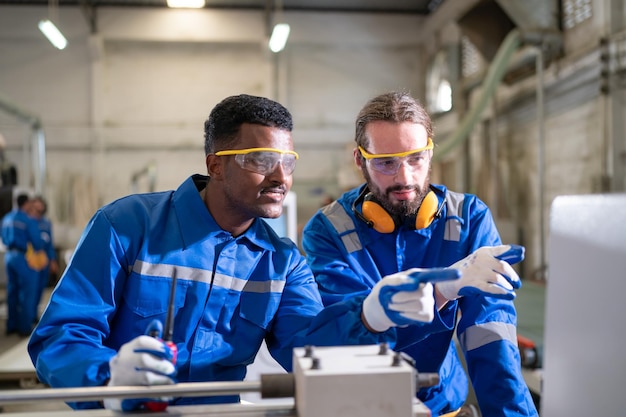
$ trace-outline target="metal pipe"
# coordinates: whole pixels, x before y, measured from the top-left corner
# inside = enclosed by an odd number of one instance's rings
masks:
[[[34,158],[34,166],[37,167],[36,172],[37,174],[34,179],[34,184],[35,192],[40,195],[45,195],[46,185],[46,144],[45,135],[42,127],[38,126],[33,138],[32,150]]]
[[[155,161],[150,161],[146,166],[137,171],[132,174],[131,179],[131,192],[135,193],[139,192],[138,185],[139,179],[144,176],[146,176],[148,180],[148,192],[154,192],[156,189],[157,173],[157,169]],[[112,148],[108,148],[109,150]]]
[[[507,67],[514,52],[519,48],[521,41],[521,34],[517,29],[513,29],[504,40],[500,46],[493,61],[488,70],[487,75],[483,83],[483,88],[476,103],[472,107],[464,116],[459,125],[451,135],[442,142],[438,144],[438,148],[433,157],[434,161],[439,161],[449,152],[465,140],[475,125],[506,71]]]
[[[29,125],[33,132],[32,137],[30,142],[24,141],[23,146],[24,162],[24,169],[22,171],[26,172],[26,179],[20,183],[30,185],[30,165],[28,155],[30,154],[35,174],[35,192],[44,195],[45,191],[46,160],[45,137],[40,119],[36,116],[20,108],[1,95],[0,98],[0,110],[3,110],[9,114],[14,116],[19,120]]]
[[[544,103],[543,58],[543,50],[541,46],[536,48],[536,67],[537,81],[536,88],[537,110],[538,140],[538,191],[539,218],[540,258],[540,263],[538,273],[540,279],[545,279],[546,263],[545,234],[545,211],[544,207],[545,201],[545,126]]]
[[[495,94],[492,99],[492,113],[490,126],[490,131],[487,136],[488,140],[489,160],[489,172],[493,179],[488,190],[489,200],[489,205],[491,209],[492,215],[495,219],[498,219],[498,194],[501,189],[498,162],[498,141],[497,118],[497,98]]]
[[[107,386],[71,388],[55,388],[28,390],[0,390],[0,404],[21,403],[36,401],[58,400],[67,402],[74,401],[95,401],[107,398],[150,398],[232,395],[248,392],[261,392],[261,381],[233,381],[231,382],[200,382],[180,383],[172,385],[146,386],[125,386],[111,387]]]

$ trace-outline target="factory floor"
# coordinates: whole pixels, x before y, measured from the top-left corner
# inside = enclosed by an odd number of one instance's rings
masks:
[[[28,363],[23,364],[24,361],[29,361],[27,353],[17,351],[24,349],[28,339],[15,334],[9,335],[5,335],[7,315],[6,294],[6,288],[4,285],[0,287],[0,354],[4,360],[15,359],[10,365],[19,368],[27,368]],[[0,413],[19,413],[25,415],[29,412],[46,411],[71,410],[66,404],[60,401],[37,401],[24,404],[8,404],[0,405]],[[0,391],[8,390],[33,389],[44,388],[44,386],[38,382],[34,374],[25,376],[23,375],[13,377],[11,369],[0,369]],[[51,290],[50,288],[46,288],[39,307],[40,314],[46,306]]]
[[[518,290],[515,302],[518,314],[518,334],[532,340],[536,344],[540,362],[542,357],[543,343],[545,300],[545,283],[525,280],[521,289]],[[0,355],[4,355],[12,350],[24,348],[27,339],[14,334],[7,337],[5,331],[7,314],[6,299],[6,287],[0,285]],[[45,401],[47,402],[33,402],[26,404],[12,404],[0,405],[0,413],[19,413],[31,411],[54,410],[70,410],[64,402]],[[0,390],[44,388],[36,379],[33,374],[32,378],[12,378],[3,376],[4,371],[0,368]],[[51,292],[51,288],[46,288],[39,307],[39,312],[43,312]],[[529,378],[535,378],[536,374],[526,370],[527,381],[532,390],[533,383]],[[28,360],[25,351],[20,357],[19,361]]]

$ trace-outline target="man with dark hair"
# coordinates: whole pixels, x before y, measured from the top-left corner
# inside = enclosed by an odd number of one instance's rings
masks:
[[[17,207],[5,215],[2,221],[2,240],[7,249],[5,256],[5,264],[7,275],[7,299],[8,313],[6,329],[6,335],[16,333],[24,337],[30,335],[35,317],[35,306],[38,289],[38,272],[29,261],[29,254],[43,248],[44,243],[40,236],[37,222],[27,214],[31,202],[27,194],[21,193],[16,198]]]
[[[241,94],[224,99],[212,111],[205,124],[205,160],[208,176],[192,175],[177,190],[124,197],[98,210],[87,226],[71,260],[56,287],[28,346],[40,380],[53,387],[150,385],[174,383],[174,374],[180,382],[242,380],[264,339],[272,356],[287,370],[292,370],[292,347],[307,345],[369,344],[393,340],[396,325],[425,324],[432,320],[434,300],[431,284],[421,283],[417,276],[427,273],[440,278],[456,278],[457,270],[414,271],[381,281],[372,293],[324,309],[313,275],[293,241],[278,237],[260,217],[275,218],[281,215],[283,199],[290,189],[298,155],[294,150],[291,134],[292,118],[288,110],[274,100]],[[104,407],[117,410],[152,409],[154,402],[145,399],[107,400]],[[239,401],[238,395],[175,398],[169,402],[176,405]],[[145,334],[159,331],[159,323],[168,322],[166,315],[170,304],[174,310],[172,335],[164,342]],[[384,334],[370,332],[371,323],[382,323],[391,330]],[[91,408],[103,406],[96,402],[71,403],[74,408]],[[407,301],[408,306],[393,306],[395,295]]]
[[[516,313],[512,300],[515,296],[514,289],[520,286],[520,280],[510,264],[523,260],[523,248],[515,245],[503,245],[488,207],[474,195],[451,192],[444,186],[430,183],[434,133],[430,117],[422,106],[407,93],[393,92],[376,96],[364,106],[356,120],[354,160],[366,180],[365,184],[346,192],[336,201],[318,211],[304,228],[303,246],[326,306],[366,295],[388,275],[412,268],[453,267],[461,272],[460,280],[435,283],[434,290],[437,310],[430,335],[417,343],[411,343],[424,329],[411,326],[397,329],[397,348],[413,357],[418,372],[439,372],[440,384],[419,390],[418,396],[431,410],[433,415],[456,415],[468,395],[468,381],[456,351],[453,335],[455,329],[468,366],[468,370],[483,417],[506,416],[537,416],[537,412],[522,376],[516,336]]]

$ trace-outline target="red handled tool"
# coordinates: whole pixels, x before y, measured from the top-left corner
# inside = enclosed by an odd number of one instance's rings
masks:
[[[517,339],[520,355],[521,361],[521,365],[526,368],[534,369],[539,366],[539,357],[537,348],[534,342],[530,339],[520,335],[517,335]]]
[[[169,299],[164,331],[161,339],[168,347],[171,351],[173,355],[171,360],[173,364],[176,364],[177,356],[177,347],[173,340],[175,304],[176,284],[177,280],[176,271],[174,271],[174,275],[172,277],[172,286],[170,290]],[[145,403],[146,410],[156,412],[163,411],[167,408],[168,404],[166,401],[151,401]],[[156,335],[151,334],[149,335],[158,338],[162,335]]]
[[[175,301],[177,278],[175,270],[172,279],[172,285],[169,296],[169,301],[163,337],[163,340],[172,351],[173,355],[172,363],[176,364],[177,354],[177,349],[176,345],[173,341]]]

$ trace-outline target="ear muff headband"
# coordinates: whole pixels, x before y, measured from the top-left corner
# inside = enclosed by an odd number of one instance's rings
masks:
[[[353,211],[359,219],[365,222],[376,231],[380,233],[392,233],[400,223],[385,209],[384,209],[371,193],[366,193],[366,188],[353,204]],[[424,198],[420,207],[415,217],[415,222],[410,222],[416,229],[422,229],[428,227],[440,213],[444,203],[440,205],[435,192],[430,190]],[[359,200],[363,201],[361,214],[356,208]]]

